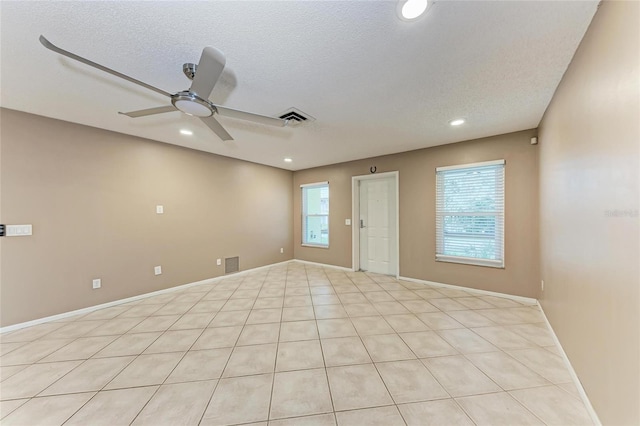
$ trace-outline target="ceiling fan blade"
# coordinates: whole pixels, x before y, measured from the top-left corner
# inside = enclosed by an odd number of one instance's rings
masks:
[[[214,105],[220,115],[223,116],[239,119],[256,122],[257,123],[275,126],[282,127],[286,126],[287,121],[279,118],[275,118],[263,115],[252,113],[247,112],[226,107]]]
[[[225,66],[226,62],[225,55],[218,49],[211,47],[205,47],[203,51],[194,76],[190,91],[195,93],[202,99],[208,99]]]
[[[201,120],[217,135],[224,141],[233,140],[231,136],[213,116],[207,117],[201,117]]]
[[[101,65],[60,48],[49,42],[42,34],[39,38],[42,45],[48,49],[65,56],[111,74],[146,88],[168,97],[171,97],[171,94],[162,90],[145,83],[116,71]]]
[[[179,111],[172,105],[167,105],[169,106],[164,106],[135,111],[127,112],[119,112],[119,114],[125,115],[129,117],[134,118],[152,115],[170,112]]]

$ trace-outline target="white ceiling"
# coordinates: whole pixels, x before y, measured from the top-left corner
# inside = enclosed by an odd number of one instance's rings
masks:
[[[439,1],[432,5],[427,14],[412,23],[398,20],[395,1],[338,1],[70,2],[1,2],[1,106],[129,134],[291,170],[295,170],[477,138],[536,127],[598,6],[596,1]],[[203,46],[212,45],[226,53],[227,67],[209,99],[225,106],[275,116],[293,106],[313,116],[316,121],[282,129],[225,118],[219,119],[236,140],[222,143],[201,121],[178,112],[134,119],[116,113],[169,104],[170,99],[51,52],[37,41],[41,33],[56,45],[172,93],[190,87],[181,70],[184,62],[198,62]],[[462,116],[467,124],[453,129],[447,122]],[[193,136],[181,136],[179,129],[193,129]],[[293,163],[283,163],[283,157],[293,157]]]

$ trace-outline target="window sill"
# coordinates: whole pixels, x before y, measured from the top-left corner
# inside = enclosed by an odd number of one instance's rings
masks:
[[[495,268],[500,269],[505,269],[504,262],[484,259],[470,258],[451,256],[436,256],[436,262],[442,262],[462,264],[474,266],[478,266]]]
[[[313,244],[308,244],[302,243],[301,245],[302,247],[319,248],[328,249],[329,247],[329,245]]]

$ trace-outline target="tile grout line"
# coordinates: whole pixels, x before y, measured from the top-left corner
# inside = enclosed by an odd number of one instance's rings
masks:
[[[336,425],[338,424],[337,413],[334,402],[333,393],[331,390],[331,385],[328,376],[328,367],[327,367],[322,344],[322,337],[319,331],[318,321],[316,317],[316,326],[318,329],[318,335],[321,347],[322,357],[323,355],[323,361],[325,365],[325,374],[327,381],[327,385],[329,390],[329,394],[331,401],[333,412],[333,418]],[[335,286],[328,276],[327,276],[326,272],[323,267],[321,270],[326,277],[335,293]],[[352,280],[347,277],[348,281],[349,280],[353,286]],[[305,267],[305,272],[308,276],[306,265]],[[313,310],[314,312],[314,318],[315,316],[315,306]],[[349,320],[350,324],[352,322]]]
[[[436,381],[449,396],[449,398],[442,398],[445,399],[450,399],[455,400],[455,398],[451,396],[451,395],[437,378],[438,377],[433,376],[433,375],[430,371],[427,366],[423,364],[420,360],[422,358],[417,357],[417,353],[416,355],[410,347],[409,348],[416,357],[417,360],[423,365]],[[393,396],[390,391],[389,393],[388,387],[387,390],[392,398],[393,399],[396,406],[396,408],[398,404],[393,397]],[[381,376],[377,367],[377,366],[376,362],[373,362],[373,364],[377,371],[380,376]],[[361,340],[363,344],[363,345],[367,351],[368,353],[368,350],[364,344],[364,343],[362,340],[362,335],[361,337],[358,333],[358,338],[359,336]],[[436,307],[438,309],[439,309],[439,311],[444,313],[445,315],[449,316],[446,311],[443,311],[438,308]],[[386,316],[378,311],[383,319],[386,323],[386,319],[384,319],[384,316]],[[464,329],[470,330],[470,329],[462,324]],[[383,379],[382,380],[383,384],[385,384],[385,388],[387,386]],[[427,401],[423,401],[421,402],[434,401],[432,400],[425,400]],[[396,332],[394,333],[399,336],[400,333]],[[477,336],[484,340],[486,340],[481,336]],[[496,348],[502,351],[502,349],[496,346]],[[486,376],[481,370],[479,370],[482,374]],[[411,313],[415,315],[417,313],[412,312]],[[527,408],[523,406],[527,411],[529,411]],[[502,388],[503,387],[498,386],[501,390]],[[432,330],[437,332],[439,330]],[[493,380],[489,378],[489,381],[490,379],[493,383]],[[402,417],[402,413],[400,411],[400,413]],[[506,392],[504,389],[503,390],[503,392]],[[463,355],[464,355],[464,353],[460,353]],[[518,402],[519,403],[520,402],[516,400],[516,402]],[[371,357],[370,354],[369,352],[369,356]],[[472,309],[468,309],[466,310],[470,310]],[[473,333],[475,334],[477,335],[477,333]],[[392,329],[394,328],[392,327],[391,327]],[[474,332],[473,331],[473,330],[470,331]],[[438,335],[440,334],[438,333],[437,333]],[[538,417],[536,416],[535,416],[536,418]],[[394,334],[389,334],[392,335]],[[495,351],[490,351],[493,352]],[[394,361],[389,361],[392,362]]]
[[[143,354],[146,349],[147,349],[161,337],[164,333],[159,334],[154,340],[147,345],[145,349],[143,349],[141,353],[132,357],[134,358],[121,369],[101,388],[97,391],[95,391],[95,394],[88,400],[62,423],[62,424],[66,423],[76,414],[83,408],[93,400],[100,392],[104,391],[104,388],[110,383],[129,366],[141,355]],[[89,360],[90,359],[102,359],[100,358],[92,358],[92,357],[86,360],[85,361],[85,362]],[[124,336],[128,332],[124,332],[120,337]],[[84,362],[82,363],[76,367],[77,368],[84,364]],[[129,356],[133,356],[131,355],[124,355],[121,357]],[[159,388],[159,386],[154,393],[155,396],[155,394]],[[147,317],[148,318],[152,317],[151,316],[151,315]],[[49,387],[53,385],[53,383],[49,386]],[[96,354],[100,352],[99,350]],[[131,328],[133,329],[135,326]],[[118,338],[114,340],[114,341],[118,339]],[[141,322],[144,321],[143,319]],[[72,371],[76,369],[74,368],[74,369]],[[163,305],[164,306],[167,304]],[[116,390],[118,389],[113,389]]]
[[[549,332],[556,348],[559,349],[560,355],[567,370],[578,392],[579,397],[584,406],[590,418],[594,425],[601,426],[602,423],[582,384],[561,343],[539,301],[538,300],[537,306],[542,315],[546,327],[546,331]]]
[[[367,353],[371,362],[380,380],[384,386],[387,393],[391,399],[393,403],[392,405],[385,405],[372,407],[368,407],[353,409],[354,411],[360,409],[369,409],[382,407],[387,406],[394,406],[405,424],[406,426],[406,421],[402,415],[397,407],[397,403],[380,373],[375,362],[374,362],[369,350],[364,343],[360,334],[352,323],[351,318],[347,317],[347,318],[356,332],[357,337]],[[381,313],[381,318],[390,326],[384,319],[383,315]],[[369,363],[364,364],[359,365],[369,365]],[[336,414],[336,422],[337,420],[337,412]],[[348,410],[340,410],[343,411],[350,411]],[[341,366],[344,367],[349,367],[347,366]]]
[[[223,379],[223,374],[226,369],[236,347],[248,318],[250,314],[250,310],[242,325],[242,328],[239,333],[229,355],[225,364],[221,371],[220,376],[215,385],[211,395],[199,420],[197,425],[201,424],[214,396],[217,389]],[[232,293],[225,303],[225,304],[232,299],[231,298],[246,279],[246,274],[239,283],[235,290],[234,289]],[[222,312],[222,306],[221,309],[219,312]],[[255,300],[254,303],[255,306]]]
[[[149,403],[158,393],[167,380],[186,356],[197,341],[202,335],[206,329],[206,326],[196,338],[189,347],[183,354],[183,355],[180,359],[171,370],[169,373],[151,396],[146,402],[140,409],[129,424],[132,425],[141,413],[142,413]],[[156,341],[166,334],[170,329],[174,325],[187,313],[183,313],[171,326],[160,335]],[[202,299],[203,295],[191,308],[197,304]],[[209,323],[217,316],[217,312],[209,322]],[[184,331],[182,330],[172,330],[175,331]],[[145,351],[150,347],[149,345]],[[144,354],[144,352],[140,355]]]
[[[111,380],[110,380],[99,390],[84,404],[71,416],[63,423],[65,423],[85,406],[94,398],[101,392],[105,391],[105,387],[110,383],[130,365],[142,355],[143,355],[145,351],[165,334],[173,324],[179,320],[179,318],[166,329],[162,332],[151,342],[138,354],[125,366],[115,374]],[[120,389],[129,389],[133,388],[142,387],[158,386],[154,393],[138,412],[134,418],[131,423],[133,423],[139,414],[153,397],[157,392],[160,388],[160,385],[147,385],[145,386],[134,386]],[[173,296],[168,302],[163,305],[157,310],[153,312],[140,322],[140,323],[146,319],[153,317],[153,313],[158,311],[175,299]],[[129,331],[130,331],[137,326],[134,326],[126,332],[122,333],[120,337],[127,335]],[[130,355],[122,355],[125,356],[132,356]],[[111,389],[114,390],[120,390],[118,389]]]
[[[333,397],[331,390],[331,386],[328,377],[328,373],[326,361],[323,349],[321,336],[319,330],[318,321],[315,312],[314,306],[312,304],[312,309],[314,313],[314,320],[316,328],[318,335],[318,340],[320,348],[320,355],[321,353],[324,368],[325,378],[329,395],[329,399],[331,404],[332,410],[332,414],[335,422],[337,425],[337,420],[335,407]],[[305,265],[305,273],[308,281],[308,271]],[[323,270],[323,274],[326,278],[326,275]],[[313,304],[313,298],[312,301]]]
[[[96,391],[91,391],[96,393],[90,398],[75,411],[65,420],[61,423],[63,424],[67,423],[70,419],[94,399],[107,384],[134,361],[135,357],[129,362],[125,365],[122,369],[117,372],[111,380],[100,389]],[[84,362],[75,367],[77,368],[84,364]],[[61,395],[66,395],[70,393],[61,394]],[[57,382],[52,383],[49,387],[53,385],[53,384]],[[67,374],[71,373],[74,369]],[[48,388],[48,387],[44,389],[46,390]],[[83,393],[82,391],[78,393]]]
[[[364,343],[362,336],[358,333],[360,340],[372,361],[374,367],[377,373],[380,378],[393,402],[396,409],[398,413],[407,426],[408,424],[401,411],[398,407],[398,403],[389,389],[387,384],[382,376],[379,371],[377,363],[373,359],[369,350]],[[421,362],[417,355],[410,346],[406,344],[400,335],[388,322],[385,318],[383,314],[381,314],[382,320],[394,330],[394,334],[400,338],[401,342],[407,346],[407,347],[416,358],[417,361],[428,371],[427,367]],[[449,392],[439,383],[434,376],[434,380],[442,387],[446,394],[450,396]],[[398,361],[388,361],[391,362],[400,362]]]
[[[166,329],[152,342],[139,354],[133,357],[133,360],[128,364],[113,377],[116,377],[133,362],[139,357],[144,354],[145,349],[146,350],[158,340],[159,338],[167,333],[167,331],[179,331],[177,330],[170,330],[173,325],[186,315],[189,314],[190,310],[196,305],[202,301],[207,294],[214,290],[212,289],[207,292],[202,292],[206,294],[201,297],[193,304],[189,310],[179,315],[179,318]],[[563,393],[568,394],[575,398],[575,396],[571,395],[567,390],[562,388],[554,382],[547,380],[546,377],[542,376],[536,371],[529,367],[509,353],[504,349],[500,347],[495,346],[499,352],[503,352],[512,359],[518,364],[522,365],[526,368],[531,370],[532,372],[541,377],[545,380],[549,382],[548,384],[531,387],[525,388],[521,388],[524,389],[535,388],[539,387],[550,386],[561,389]],[[195,340],[187,351],[183,353],[183,356],[176,366],[172,370],[167,377],[160,386],[161,386],[165,383],[167,379],[177,367],[181,361],[192,348],[195,343],[209,327],[209,326],[214,320],[221,311],[222,307],[215,314],[214,316],[202,330],[198,337]],[[272,384],[271,398],[273,398],[273,393],[275,378],[275,369],[277,365],[278,353],[279,346],[280,340],[280,334],[283,321],[282,317],[284,309],[284,305],[280,309],[280,317],[278,337],[276,348],[276,359],[274,365],[274,380]],[[393,295],[388,292],[392,290],[388,290],[381,284],[385,284],[385,282],[377,282],[374,277],[369,277],[373,282],[382,288],[382,290],[394,299],[395,303],[399,302],[403,306],[408,309],[409,313],[415,316],[417,316],[416,312],[414,312],[406,307],[402,302],[402,300],[396,299]],[[76,341],[84,337],[105,337],[103,336],[89,336],[81,335],[73,340],[62,347],[46,355],[42,359],[27,365],[46,364],[38,362],[50,355],[57,352],[57,351],[61,350]],[[45,390],[51,386],[56,383],[68,374],[75,370],[86,362],[90,359],[100,359],[98,358],[91,358],[104,349],[104,347],[100,349],[90,357],[82,361],[79,365],[75,367],[70,371],[55,381],[45,388]],[[322,269],[323,273],[328,280],[329,280],[329,284],[332,288],[340,303],[333,305],[317,305],[320,306],[341,306],[344,310],[345,305],[342,300],[338,295],[339,294],[335,290],[335,286],[328,277],[325,272],[323,267]],[[318,320],[319,319],[315,318],[316,325],[316,329],[318,333],[318,337],[321,348],[321,354],[323,358],[323,361],[325,369],[325,375],[327,379],[328,384],[328,376],[326,362],[322,348],[322,340],[320,336],[318,325]],[[260,291],[257,296],[253,297],[253,308],[249,310],[247,317],[244,321],[242,327],[246,326],[248,319],[256,304],[258,299],[260,299]],[[389,394],[394,401],[394,405],[397,407],[398,405],[389,391],[387,385],[381,377],[380,373],[375,362],[372,359],[371,361],[376,369],[376,370]],[[357,289],[353,294],[357,293],[360,294],[371,293],[371,291],[362,291],[360,287],[345,273],[345,275],[352,283]],[[472,311],[476,311],[489,309],[504,310],[509,310],[509,307],[504,307],[502,308],[498,306],[494,308],[488,308],[472,309],[465,305],[465,310]],[[64,327],[67,325],[80,320],[85,316],[92,315],[90,313],[69,322],[63,322],[63,325],[57,329],[50,332],[53,333],[59,329]],[[131,329],[119,335],[110,335],[112,336],[116,336],[114,340],[104,346],[107,347],[116,340],[120,337],[127,335],[129,331],[130,331],[137,326],[135,324]],[[154,311],[148,316],[145,319],[151,318],[154,316],[153,314],[161,310],[165,306],[172,302],[168,301],[161,305],[161,307]],[[238,291],[242,284],[242,280],[240,283],[235,286],[236,287],[231,296],[228,297],[223,305],[223,306],[230,301],[233,294]],[[387,321],[385,317],[386,316],[394,315],[394,313],[382,314],[378,308],[375,305],[374,307],[378,312],[379,315],[386,323]],[[304,271],[307,278],[307,288],[311,289],[313,287],[309,281],[309,272],[306,265]],[[100,392],[105,389],[104,387],[95,394],[81,407],[75,412],[71,416],[71,417],[86,405],[90,401]],[[206,411],[220,380],[223,378],[220,378],[215,386],[208,404],[203,413],[203,417]],[[159,386],[152,396],[138,413],[136,417],[137,417],[155,395],[159,389]],[[121,313],[110,319],[106,319],[101,321],[107,322],[114,319],[124,319],[119,317],[127,311]],[[463,324],[463,328],[469,330],[480,338],[486,340],[481,336],[480,336],[471,328]],[[362,337],[358,332],[357,336],[367,352],[370,357],[369,351],[364,344]],[[534,345],[533,348],[547,350],[546,347],[541,346],[534,342],[530,342]],[[44,338],[48,335],[46,334],[39,337],[32,341],[36,341],[41,340],[48,340]],[[383,301],[374,302],[368,298],[368,303],[374,305],[377,303],[386,303]],[[521,403],[512,396],[511,396],[517,403],[525,408],[525,410],[529,411],[526,406]],[[266,275],[258,290],[262,290],[266,281]],[[495,327],[502,327],[506,329],[507,324],[498,323]],[[389,334],[396,335],[402,338],[399,332],[394,329],[394,333],[384,333]],[[347,312],[347,318],[353,327],[352,318]],[[240,333],[236,341],[236,342],[232,348],[232,352],[237,346],[238,341],[240,336]],[[510,391],[505,391],[502,387],[498,385],[498,388],[504,392],[510,395]],[[531,324],[534,322],[529,322],[522,320],[525,322],[515,324],[515,325],[524,324]],[[313,304],[313,294],[309,294],[312,300],[312,304],[311,306],[313,310],[315,306]],[[451,396],[437,379],[434,375],[434,379],[445,389],[445,392]],[[482,374],[486,376],[486,373],[485,373],[472,363],[473,366],[479,370]],[[230,354],[226,364],[222,371],[226,368],[229,361],[232,355]],[[412,288],[402,286],[408,291],[414,292]],[[443,312],[445,315],[450,316],[448,313],[450,311],[442,311],[438,309],[439,312]],[[333,405],[333,398],[331,394],[330,386],[329,385],[330,398],[332,402],[332,407]],[[35,398],[41,398],[39,394],[34,397],[28,398],[29,401]],[[468,354],[463,353],[464,358],[471,362],[467,356]],[[137,304],[128,309],[134,309],[136,305],[141,306],[138,301]],[[452,399],[456,402],[459,407],[460,405],[454,397],[449,398]],[[426,300],[427,303],[429,303],[429,299],[424,299],[422,296],[421,300]],[[526,306],[522,306],[513,308],[511,309],[518,309]],[[416,355],[414,351],[409,346],[409,348],[414,355]],[[550,351],[550,354],[558,356],[558,355]],[[285,291],[287,287],[286,279],[285,280]],[[141,386],[132,386],[128,388],[140,387]],[[271,407],[271,401],[270,399],[269,414]],[[431,330],[434,331],[439,335],[438,330]],[[334,419],[335,417],[335,407],[333,407],[334,412]],[[448,297],[451,299],[455,299],[457,297]],[[476,296],[471,295],[468,297],[480,297]],[[26,342],[25,342],[25,346],[26,345],[32,342]],[[489,376],[488,379],[495,383]],[[94,329],[91,330],[86,333],[91,333]],[[135,317],[123,317],[126,318],[137,318]],[[104,386],[106,387],[113,379]],[[476,313],[482,315],[481,311]],[[421,360],[421,358],[416,357],[417,360]],[[87,321],[93,320],[95,319],[87,319]],[[527,340],[525,336],[520,336]],[[365,283],[358,283],[363,285],[367,283]],[[190,328],[183,330],[192,330]],[[429,368],[425,366],[428,372]],[[306,369],[300,369],[303,370],[309,370],[308,368]],[[95,328],[102,327],[100,325]],[[536,417],[534,413],[530,413]],[[487,303],[491,304],[490,302],[486,301]],[[315,316],[315,309],[314,311],[314,318]],[[226,311],[229,312],[235,312],[233,311]],[[140,322],[144,321],[143,318]],[[173,351],[176,352],[182,352],[180,351]],[[289,269],[287,266],[287,272]],[[283,299],[287,296],[283,296]],[[406,300],[412,300],[411,298]],[[103,309],[109,309],[108,307]],[[84,393],[83,391],[78,393]],[[497,352],[495,351],[489,351],[492,352]],[[345,411],[350,411],[348,410],[342,410]],[[378,292],[377,290],[373,292]],[[349,294],[348,292],[344,294]],[[458,297],[463,297],[462,295]],[[237,298],[233,300],[238,300]],[[331,319],[330,317],[326,319]],[[487,318],[490,320],[492,318]],[[430,329],[432,328],[426,326]],[[21,343],[20,341],[16,343]],[[10,350],[7,354],[11,352]],[[293,371],[298,371],[297,369]],[[465,413],[467,412],[463,410]],[[14,349],[20,349],[19,348]],[[147,386],[142,386],[143,387]]]
[[[527,412],[540,420],[543,424],[547,424],[541,419],[527,407],[511,395],[509,390],[506,389],[492,378],[479,366],[474,363],[468,356],[469,355],[481,354],[490,353],[501,352],[508,356],[510,356],[500,348],[498,351],[483,352],[475,353],[462,353],[462,356],[468,361],[486,377],[494,383],[499,387],[501,391],[497,392],[491,392],[480,394],[467,395],[453,398],[458,402],[456,398],[462,398],[471,397],[479,395],[485,395],[502,393],[507,394],[519,405]],[[534,388],[539,387],[548,386],[546,383],[545,385],[535,386],[522,388],[512,389],[513,390],[517,390]],[[472,416],[466,411],[462,405],[458,403],[466,414],[470,417]],[[528,367],[524,366],[526,368],[537,374],[537,373]]]
[[[267,418],[267,423],[271,417],[271,409],[273,401],[273,395],[275,386],[276,370],[277,363],[281,331],[282,317],[284,307],[280,307],[280,320],[278,326],[278,336],[276,342],[276,348],[273,365],[273,370],[271,384],[271,389],[269,397],[269,404],[268,409],[266,414]],[[285,293],[286,291],[286,277],[285,279]],[[264,285],[264,280],[261,287],[261,290]],[[265,279],[266,282],[266,276]],[[284,304],[284,298],[283,301]]]
[[[490,343],[499,350],[497,351],[489,351],[485,352],[483,351],[479,352],[467,353],[459,351],[458,352],[479,371],[492,382],[501,389],[502,393],[507,393],[517,403],[528,412],[534,416],[534,417],[540,419],[534,413],[521,403],[510,395],[509,391],[506,390],[494,380],[484,371],[478,366],[469,359],[468,355],[487,353],[501,352],[509,356],[509,354],[504,350],[496,345],[493,344],[476,333],[470,328],[462,324],[464,328],[470,331],[482,339]],[[451,397],[457,404],[457,405],[461,407],[467,416],[471,417],[469,413],[459,403],[456,398],[462,398],[460,397]],[[451,343],[438,332],[441,330],[434,330],[438,335],[450,344]],[[535,374],[541,377],[545,380],[547,380],[528,367],[524,365],[522,365],[526,368],[530,370]],[[486,394],[475,394],[473,395],[466,395],[469,396],[482,395]],[[509,309],[507,308],[496,308],[499,309]],[[449,316],[446,311],[442,311]],[[496,323],[498,327],[501,325]],[[523,364],[517,360],[519,364]],[[437,380],[437,377],[433,377]],[[532,341],[531,343],[535,345]],[[516,358],[510,357],[514,359]],[[490,318],[487,319],[491,320]],[[489,394],[491,393],[486,393]]]
[[[225,364],[220,373],[220,377],[218,378],[211,394],[198,421],[198,426],[202,422],[211,402],[216,391],[222,379],[222,375],[227,366],[232,354],[235,347],[235,342]],[[207,327],[205,327],[205,332],[209,327],[209,326],[215,319],[220,312],[222,312],[222,308],[231,298],[231,297],[235,292],[239,286],[228,296],[230,297],[225,300],[225,302],[221,308],[216,314]],[[236,343],[239,338],[240,332],[237,339],[236,337]],[[244,281],[244,279],[240,282]]]
[[[417,358],[418,362],[420,362],[429,373],[434,379],[449,396],[449,398],[423,401],[422,402],[427,402],[443,400],[452,400],[456,405],[462,409],[460,405],[451,394],[447,389],[426,365],[422,362],[422,358],[419,358],[413,349],[407,344],[407,345]],[[396,404],[397,409],[398,407],[398,411],[405,422],[408,424],[402,412],[398,406],[403,404]],[[463,411],[467,417],[472,423],[478,425],[464,410]],[[396,332],[403,342],[406,344],[400,333]],[[415,313],[411,312],[414,316],[415,314],[419,321],[421,319]],[[431,329],[427,324],[428,329],[435,332],[436,330]],[[420,402],[413,402],[405,404],[411,404],[420,403]],[[457,349],[453,348],[458,352]],[[439,310],[436,306],[435,308]],[[429,303],[427,299],[427,303]],[[455,356],[461,355],[460,354]]]

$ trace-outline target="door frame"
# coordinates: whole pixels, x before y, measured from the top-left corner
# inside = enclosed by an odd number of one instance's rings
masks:
[[[400,251],[399,224],[400,220],[399,215],[399,171],[391,171],[382,173],[357,176],[352,176],[352,266],[353,271],[360,271],[360,229],[359,222],[360,210],[359,206],[360,192],[359,181],[393,177],[395,182],[396,200],[396,221],[395,225],[396,243],[395,257],[396,265],[396,278],[400,277],[400,272],[399,255]]]

